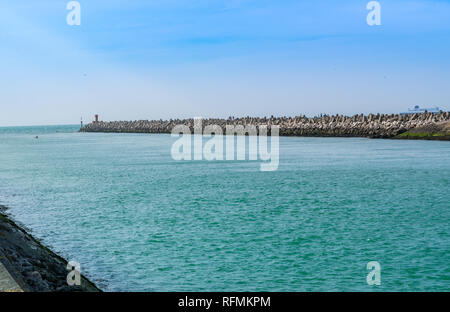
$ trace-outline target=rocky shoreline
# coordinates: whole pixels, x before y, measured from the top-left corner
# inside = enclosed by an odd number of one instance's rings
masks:
[[[0,205],[0,261],[21,288],[27,292],[98,292],[102,291],[86,278],[81,275],[81,286],[69,286],[67,283],[67,261],[50,250],[14,222],[5,214],[6,207]]]
[[[418,113],[405,115],[401,114],[373,114],[365,115],[361,114],[352,116],[339,115],[314,117],[299,116],[293,117],[275,117],[267,118],[253,117],[221,119],[202,119],[203,128],[209,125],[217,125],[221,127],[224,134],[227,126],[235,126],[240,125],[247,126],[252,125],[269,127],[273,125],[279,126],[279,136],[288,136],[329,137],[358,137],[381,138],[409,138],[397,136],[415,129],[427,129],[434,126],[440,129],[444,129],[444,135],[429,136],[438,139],[447,140],[450,133],[450,128],[446,127],[450,122],[450,112],[441,111],[437,113]],[[81,128],[80,132],[147,133],[170,133],[176,125],[187,125],[193,132],[194,119],[173,119],[165,120],[113,121],[109,122],[95,121]]]

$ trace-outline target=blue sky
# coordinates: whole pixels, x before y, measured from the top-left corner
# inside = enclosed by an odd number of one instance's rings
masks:
[[[67,26],[66,0],[1,0],[0,8],[0,125],[77,124],[82,115],[87,122],[97,112],[103,120],[122,120],[199,117],[218,117],[250,115],[256,116],[337,113],[401,112],[414,105],[450,107],[450,1],[436,0],[397,0],[381,1],[381,26],[367,26],[367,1],[353,0],[333,1],[313,0],[200,0],[196,1],[168,0],[127,1],[109,0],[81,0],[81,26]]]

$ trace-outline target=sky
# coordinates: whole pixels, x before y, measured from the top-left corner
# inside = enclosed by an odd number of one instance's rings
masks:
[[[87,123],[98,113],[101,120],[124,120],[243,116],[284,116],[328,114],[385,113],[398,113],[414,106],[450,108],[450,0],[381,0],[381,26],[368,26],[366,19],[368,13],[366,0],[190,0],[80,0],[80,26],[67,25],[67,0],[0,0],[0,126],[28,125],[77,124],[82,116]]]

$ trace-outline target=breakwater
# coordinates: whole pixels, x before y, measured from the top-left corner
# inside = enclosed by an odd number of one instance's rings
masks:
[[[16,291],[38,292],[97,292],[101,291],[95,285],[82,275],[80,286],[69,286],[67,283],[67,261],[44,246],[37,240],[14,222],[5,214],[6,208],[0,204],[0,263],[13,280],[17,283],[19,287]],[[5,288],[11,288],[7,285],[0,285],[0,289]],[[0,279],[4,284],[6,279]]]
[[[344,137],[393,138],[403,133],[416,129],[435,127],[440,128],[450,122],[450,112],[442,112],[436,113],[430,113],[426,112],[406,115],[398,114],[376,114],[347,116],[343,115],[324,115],[317,117],[298,116],[294,117],[252,117],[221,119],[215,119],[211,118],[202,120],[203,127],[210,125],[219,125],[226,134],[226,126],[266,126],[270,129],[273,124],[279,126],[279,135],[287,136]],[[96,121],[86,125],[79,130],[82,132],[103,132],[126,133],[170,133],[176,125],[187,125],[193,132],[194,124],[194,119],[173,119],[169,120],[109,121]]]

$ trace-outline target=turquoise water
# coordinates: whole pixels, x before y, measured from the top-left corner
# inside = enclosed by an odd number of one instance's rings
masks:
[[[9,214],[64,258],[80,262],[83,273],[105,290],[116,291],[450,291],[450,142],[374,140],[359,138],[280,138],[280,167],[276,172],[259,172],[259,162],[239,161],[173,161],[169,153],[174,139],[168,135],[76,133],[78,126],[54,127],[0,128],[0,203],[10,207]],[[381,265],[381,286],[369,286],[366,282],[368,261],[378,261]]]

